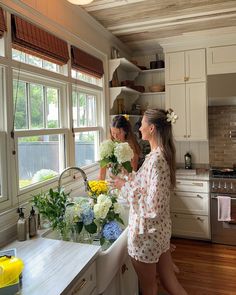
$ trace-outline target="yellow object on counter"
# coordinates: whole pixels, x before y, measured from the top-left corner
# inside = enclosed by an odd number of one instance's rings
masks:
[[[18,280],[21,273],[24,267],[23,261],[20,259],[14,256],[4,256],[0,257],[0,288],[6,287],[7,286],[13,283],[15,283],[16,280]]]

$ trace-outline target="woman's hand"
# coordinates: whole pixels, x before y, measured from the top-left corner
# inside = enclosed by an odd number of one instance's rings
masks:
[[[123,179],[119,177],[115,176],[110,176],[111,178],[111,180],[108,180],[109,185],[120,190],[125,183],[126,181]]]

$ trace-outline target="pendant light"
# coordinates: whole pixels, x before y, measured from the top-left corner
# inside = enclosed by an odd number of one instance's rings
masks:
[[[92,0],[66,0],[69,2],[76,5],[86,5],[91,3],[92,2],[94,1]]]

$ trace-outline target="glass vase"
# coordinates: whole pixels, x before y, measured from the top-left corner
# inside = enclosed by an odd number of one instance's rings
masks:
[[[82,231],[79,233],[74,229],[72,232],[72,237],[73,241],[79,243],[92,244],[93,240],[93,238],[92,234],[91,234],[83,227]]]

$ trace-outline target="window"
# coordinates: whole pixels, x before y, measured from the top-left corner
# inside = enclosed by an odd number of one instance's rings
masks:
[[[62,128],[62,113],[61,109],[62,101],[63,86],[58,87],[59,82],[46,82],[42,80],[40,84],[38,77],[35,82],[33,78],[23,74],[24,79],[17,80],[13,79],[13,95],[15,108],[14,121],[15,132],[18,160],[19,189],[53,178],[58,175],[65,166],[65,135],[68,131]]]
[[[7,176],[6,157],[6,134],[3,133],[5,132],[0,131],[0,148],[1,146],[0,153],[0,202],[6,201],[8,199],[7,188]]]
[[[61,68],[60,66],[56,64],[43,59],[29,54],[23,52],[15,49],[12,49],[12,58],[15,60],[41,68],[54,72],[60,73],[61,72]]]
[[[73,107],[72,114],[73,112],[73,121],[75,144],[75,160],[76,166],[84,166],[92,164],[96,162],[98,149],[99,141],[100,128],[98,124],[99,120],[99,115],[98,117],[99,109],[98,107],[99,103],[99,92],[94,92],[83,89],[79,89],[79,87],[74,87],[72,95]]]
[[[102,78],[98,78],[94,76],[90,75],[89,75],[78,70],[76,70],[72,69],[71,73],[72,77],[73,78],[95,85],[102,87],[103,81],[103,79]]]

